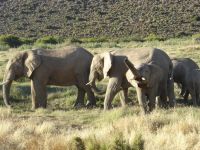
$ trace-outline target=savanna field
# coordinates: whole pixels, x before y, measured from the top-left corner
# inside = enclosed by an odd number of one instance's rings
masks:
[[[2,87],[0,87],[0,150],[72,150],[111,150],[172,150],[181,150],[200,149],[200,108],[196,108],[189,105],[184,105],[182,99],[178,94],[177,85],[175,91],[178,104],[175,108],[165,110],[163,109],[157,109],[147,115],[141,115],[134,88],[130,88],[129,95],[131,101],[129,105],[125,108],[120,107],[119,93],[115,98],[113,102],[113,109],[109,111],[102,111],[104,96],[100,96],[96,95],[97,103],[97,108],[89,109],[84,108],[78,109],[73,108],[77,93],[76,87],[62,87],[48,86],[48,104],[47,109],[38,109],[32,112],[31,108],[30,81],[27,79],[22,79],[12,85],[11,92],[11,97],[13,108],[9,109],[4,106],[2,95]],[[141,42],[128,41],[122,42],[117,41],[103,42],[94,42],[72,43],[81,46],[85,48],[94,54],[100,52],[112,50],[118,50],[130,48],[153,47],[161,48],[172,57],[190,57],[200,65],[200,43],[193,37],[186,37],[188,38],[172,39],[161,41],[156,40]],[[59,50],[68,45],[73,44],[68,41],[62,43],[53,45],[49,44],[43,44],[23,45],[17,48],[9,48],[2,45],[0,53],[0,80],[2,82],[5,66],[9,58],[17,52],[40,47]],[[107,80],[105,80],[97,85],[100,87],[105,88]]]

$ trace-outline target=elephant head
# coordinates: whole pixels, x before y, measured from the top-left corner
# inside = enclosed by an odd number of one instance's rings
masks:
[[[134,77],[133,79],[136,81],[138,87],[143,88],[149,88],[154,86],[155,82],[160,80],[162,72],[160,68],[161,67],[159,67],[151,62],[151,63],[146,64],[142,64],[136,69],[132,63],[127,59],[125,59],[125,63],[130,70]]]
[[[113,56],[110,52],[106,52],[104,53],[95,55],[93,58],[90,69],[89,81],[90,82],[86,84],[89,85],[90,85],[94,92],[98,94],[104,94],[105,92],[106,91],[101,91],[98,89],[97,89],[95,81],[96,81],[96,79],[99,81],[103,80],[102,79],[107,77],[108,75],[109,77],[109,70],[111,69]]]
[[[16,80],[20,78],[21,77],[25,76],[29,78],[31,78],[32,75],[35,69],[41,64],[41,60],[39,55],[37,55],[36,51],[28,51],[24,52],[21,52],[16,55],[8,61],[5,71],[3,82],[1,85],[3,85],[3,96],[4,102],[8,107],[12,106],[10,104],[9,96],[10,92],[10,88],[13,80]]]
[[[126,65],[126,66],[131,70],[127,72],[127,78],[131,80],[135,80],[136,83],[138,87],[143,88],[148,86],[148,82],[147,82],[150,75],[150,71],[148,67],[141,67],[138,69],[136,69],[134,65],[127,59],[124,60],[124,61]],[[130,74],[131,71],[131,76]]]

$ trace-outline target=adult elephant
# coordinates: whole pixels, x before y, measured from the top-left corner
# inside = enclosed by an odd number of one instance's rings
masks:
[[[188,78],[186,82],[187,89],[191,95],[193,104],[193,106],[200,106],[200,69],[195,69],[191,70],[188,74]]]
[[[127,90],[131,85],[126,76],[126,72],[128,71],[128,67],[124,61],[128,58],[130,62],[132,62],[137,68],[141,65],[151,63],[158,66],[162,70],[163,74],[162,85],[160,88],[160,94],[162,101],[167,102],[167,96],[169,96],[169,101],[171,106],[174,106],[173,80],[169,78],[171,78],[172,68],[172,64],[170,59],[167,54],[163,51],[159,49],[153,49],[146,48],[142,49],[136,49],[122,50],[115,53],[106,52],[101,54],[98,54],[93,57],[92,63],[90,69],[90,74],[89,78],[90,82],[87,84],[90,84],[92,88],[96,88],[95,83],[96,79],[101,80],[109,75],[109,81],[106,92],[104,103],[104,109],[106,110],[111,108],[111,103],[116,93],[122,89],[125,99],[127,96]],[[146,112],[147,110],[145,106],[145,102],[144,98],[147,97],[143,91],[149,83],[147,79],[143,80],[144,78],[136,68],[134,79],[138,82],[138,86],[137,90],[138,98],[139,102],[142,107],[143,112]],[[162,103],[163,107],[166,103]],[[153,74],[155,72],[150,72]],[[154,85],[151,86],[154,88]]]
[[[180,95],[184,97],[184,101],[185,100],[187,101],[189,94],[189,92],[186,84],[190,77],[188,75],[192,70],[200,68],[199,67],[192,59],[188,58],[174,58],[172,59],[173,67],[173,74],[174,82],[176,82],[181,89]]]
[[[21,52],[17,54],[11,59],[8,61],[5,72],[3,83],[3,97],[5,104],[9,107],[11,106],[10,101],[10,88],[13,80],[17,80],[21,77],[28,77],[31,81],[32,106],[32,110],[33,109],[40,107],[46,108],[47,100],[46,85],[68,86],[75,85],[78,89],[78,94],[75,106],[80,106],[84,105],[84,96],[86,92],[89,100],[88,106],[96,104],[94,94],[89,86],[85,85],[88,81],[91,61],[92,61],[93,55],[86,50],[80,47],[67,47],[62,50],[47,50],[39,49]]]

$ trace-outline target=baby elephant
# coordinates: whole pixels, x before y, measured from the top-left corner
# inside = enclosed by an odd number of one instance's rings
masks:
[[[181,89],[180,95],[184,97],[185,100],[189,99],[188,98],[189,92],[187,88],[186,83],[188,79],[187,76],[188,78],[188,72],[189,74],[192,70],[200,68],[198,66],[192,59],[188,58],[174,58],[173,60],[172,58],[173,68],[173,74],[174,82],[176,82]]]
[[[192,71],[188,73],[188,79],[186,84],[190,94],[191,94],[192,99],[194,107],[195,106],[200,105],[200,69],[196,69],[192,70]]]

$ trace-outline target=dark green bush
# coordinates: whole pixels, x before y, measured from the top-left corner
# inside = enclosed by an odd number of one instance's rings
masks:
[[[64,41],[62,38],[53,36],[47,36],[43,37],[37,40],[36,43],[37,44],[56,44],[60,43]]]
[[[12,35],[1,35],[0,38],[0,43],[4,45],[7,45],[11,47],[18,47],[23,44],[23,42],[19,37]]]

